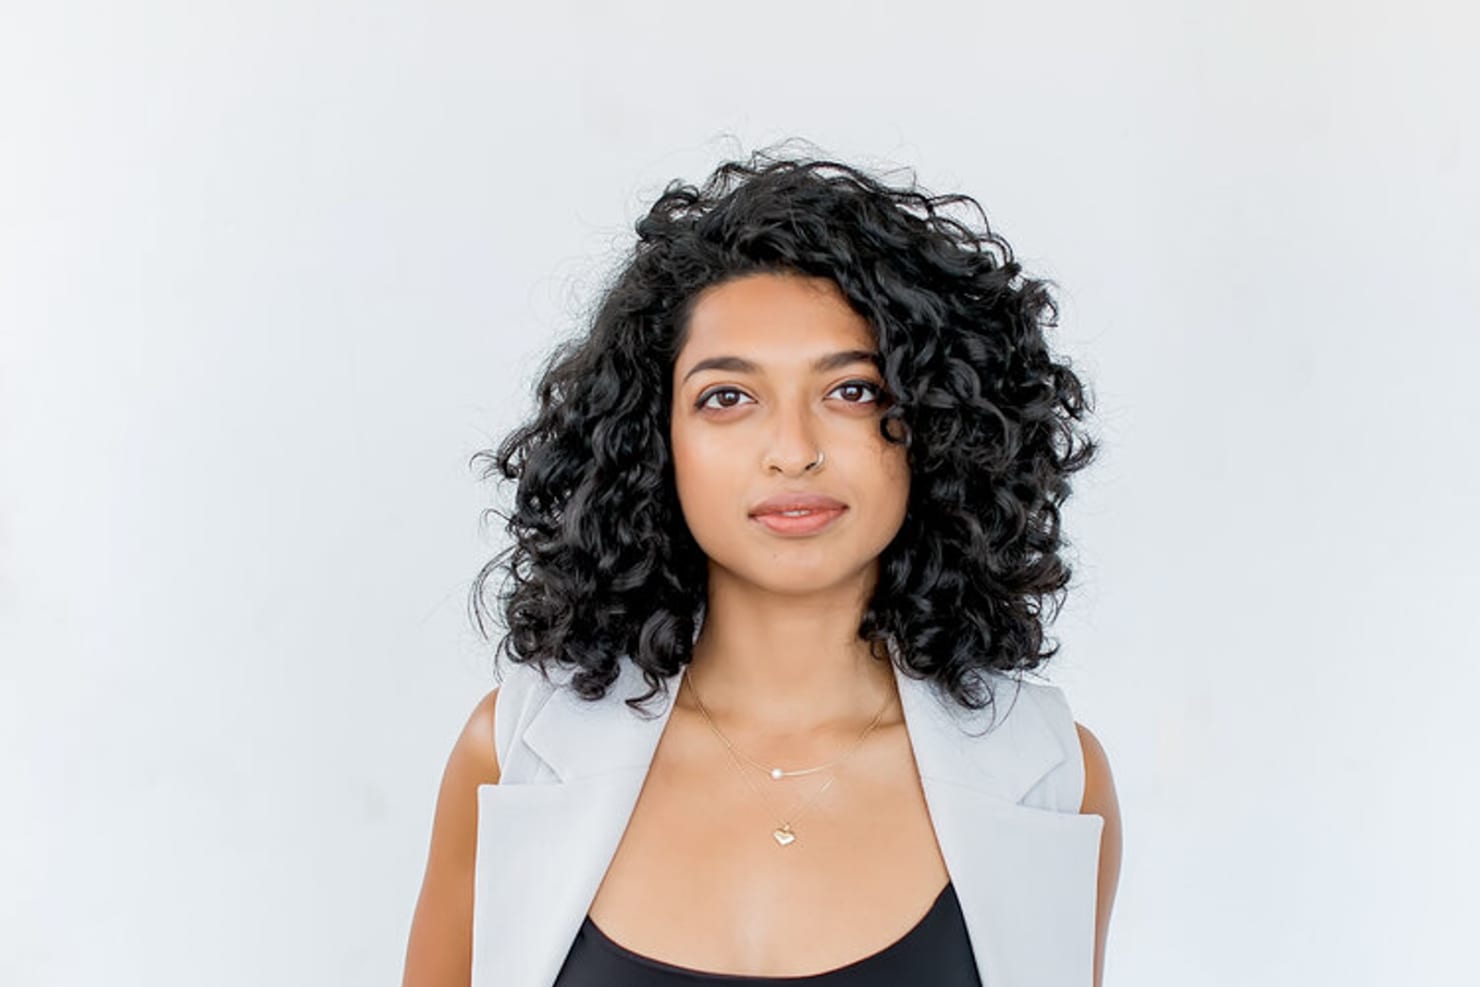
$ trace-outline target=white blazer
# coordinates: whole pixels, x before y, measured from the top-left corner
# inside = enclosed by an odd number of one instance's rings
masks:
[[[981,736],[988,712],[970,714],[928,681],[907,677],[895,667],[903,713],[935,836],[957,893],[983,987],[1092,987],[1101,815],[1078,813],[1084,784],[1082,752],[1068,705],[1058,687],[1024,680],[1020,693],[1011,679],[994,674],[998,711],[994,727]],[[646,691],[639,668],[623,655],[620,674],[601,701],[587,702],[562,686],[569,674],[551,672],[559,687],[546,682],[531,665],[511,665],[496,696],[495,729],[501,783],[480,786],[473,926],[472,987],[551,987],[624,834],[684,673],[671,677],[667,693],[648,700],[659,715],[647,721],[621,701]]]

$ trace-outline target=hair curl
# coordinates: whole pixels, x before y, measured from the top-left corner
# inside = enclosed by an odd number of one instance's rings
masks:
[[[1043,328],[1057,325],[1058,310],[1045,281],[1027,278],[975,199],[965,195],[931,196],[914,182],[899,188],[841,162],[762,150],[720,165],[700,188],[674,180],[634,227],[639,239],[599,300],[589,333],[558,345],[541,370],[537,412],[493,449],[476,453],[485,480],[496,474],[518,483],[511,514],[499,513],[513,542],[482,568],[471,589],[472,616],[486,640],[484,585],[495,571],[507,573],[499,599],[506,630],[495,651],[517,662],[534,662],[548,681],[552,665],[570,670],[569,684],[584,700],[604,697],[626,655],[640,667],[650,690],[625,702],[635,708],[666,688],[665,679],[687,664],[707,586],[706,559],[682,520],[667,442],[673,363],[684,342],[691,308],[701,290],[749,274],[770,272],[829,277],[876,332],[889,399],[879,427],[887,441],[906,443],[912,478],[908,511],[899,533],[881,554],[879,578],[857,633],[873,645],[894,643],[902,673],[930,678],[970,710],[994,704],[984,671],[1021,673],[1036,668],[1059,651],[1043,637],[1045,602],[1055,619],[1072,571],[1061,557],[1060,506],[1070,492],[1069,475],[1089,464],[1098,449],[1079,424],[1091,408],[1079,377],[1047,348]],[[975,214],[981,229],[947,214],[958,205]]]

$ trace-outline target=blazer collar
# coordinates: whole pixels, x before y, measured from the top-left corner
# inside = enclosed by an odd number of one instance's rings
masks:
[[[992,675],[997,705],[995,715],[990,709],[971,713],[957,706],[932,680],[912,678],[891,662],[899,690],[906,726],[921,777],[968,787],[1016,804],[1037,782],[1074,752],[1067,751],[1037,703],[1020,702],[1019,686],[1006,676]],[[625,769],[646,771],[671,712],[687,666],[669,678],[666,694],[651,699],[652,717],[646,720],[621,700],[647,691],[639,668],[625,657],[619,662],[621,671],[602,702],[592,703],[563,688],[554,690],[524,731],[524,743],[565,783]],[[979,736],[994,727],[994,719],[1012,725],[985,745]]]

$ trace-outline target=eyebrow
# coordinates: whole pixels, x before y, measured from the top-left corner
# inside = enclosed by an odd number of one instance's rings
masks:
[[[854,349],[824,355],[813,361],[811,369],[815,374],[838,369],[860,362],[868,362],[880,368],[882,363],[879,352],[866,350]],[[704,370],[714,369],[751,374],[761,371],[759,365],[743,357],[726,355],[707,358],[696,363],[683,377],[683,381]]]

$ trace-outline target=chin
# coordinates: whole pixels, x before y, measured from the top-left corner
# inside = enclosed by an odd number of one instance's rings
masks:
[[[791,558],[788,551],[778,551],[734,571],[741,579],[767,591],[783,594],[801,594],[819,592],[847,582],[861,571],[862,566],[840,565],[836,553],[821,551],[808,553],[808,558]]]

